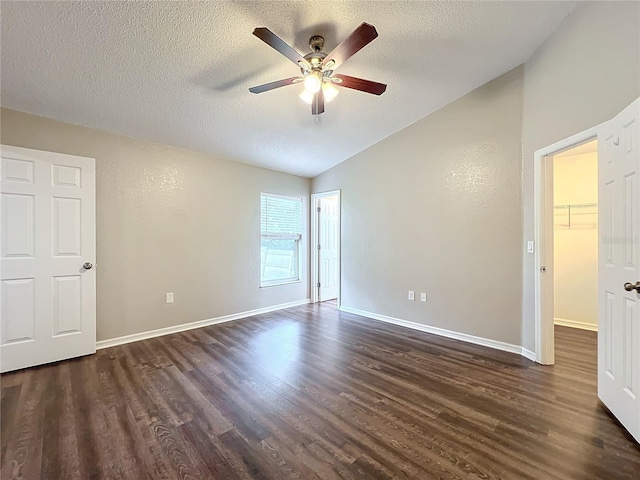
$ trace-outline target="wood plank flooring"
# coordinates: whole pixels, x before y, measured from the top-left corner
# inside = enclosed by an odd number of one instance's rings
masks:
[[[596,333],[557,327],[557,366],[539,366],[519,356],[446,339],[339,312],[330,303],[296,308],[98,351],[96,355],[3,375],[1,379],[1,478],[48,479],[403,479],[640,479],[640,448],[596,400]]]

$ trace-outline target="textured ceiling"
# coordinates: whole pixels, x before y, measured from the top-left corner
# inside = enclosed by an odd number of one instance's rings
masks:
[[[314,176],[522,63],[576,6],[576,1],[448,2],[336,2],[264,1],[256,2],[1,2],[1,104],[5,107],[156,142],[174,145],[302,176]],[[349,60],[337,72],[386,83],[389,89],[380,97],[344,89],[315,123],[308,106],[296,96],[303,87],[295,85],[257,95],[248,93],[248,87],[299,74],[297,67],[251,34],[254,27],[266,26],[305,55],[309,37],[318,33],[326,38],[325,52],[332,49],[363,21],[376,25],[379,37]]]

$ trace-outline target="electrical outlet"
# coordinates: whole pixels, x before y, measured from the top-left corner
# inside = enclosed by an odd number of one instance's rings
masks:
[[[174,293],[172,292],[170,293],[166,293],[166,302],[167,304],[175,302],[174,301]]]
[[[413,301],[415,300],[415,292],[413,291],[408,291],[408,300]]]
[[[426,302],[427,300],[427,295],[426,293],[422,293],[421,292],[420,297],[421,302]]]

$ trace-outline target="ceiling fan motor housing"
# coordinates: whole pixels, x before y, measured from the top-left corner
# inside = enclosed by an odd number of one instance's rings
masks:
[[[324,45],[324,38],[321,36],[312,36],[309,41],[311,52],[307,54],[303,57],[309,64],[311,66],[311,70],[308,70],[303,67],[301,68],[303,75],[307,75],[311,71],[318,71],[322,72],[323,68],[322,63],[326,56],[326,53],[322,52],[322,49]]]
[[[309,41],[309,46],[312,52],[321,52],[324,46],[324,39],[322,36],[316,35],[317,36],[312,36]]]

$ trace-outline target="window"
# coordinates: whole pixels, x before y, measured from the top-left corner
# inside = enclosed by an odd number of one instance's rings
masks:
[[[261,194],[261,274],[260,283],[261,287],[276,285],[294,282],[301,280],[300,265],[300,246],[302,233],[303,213],[302,198],[291,197],[268,194]]]

